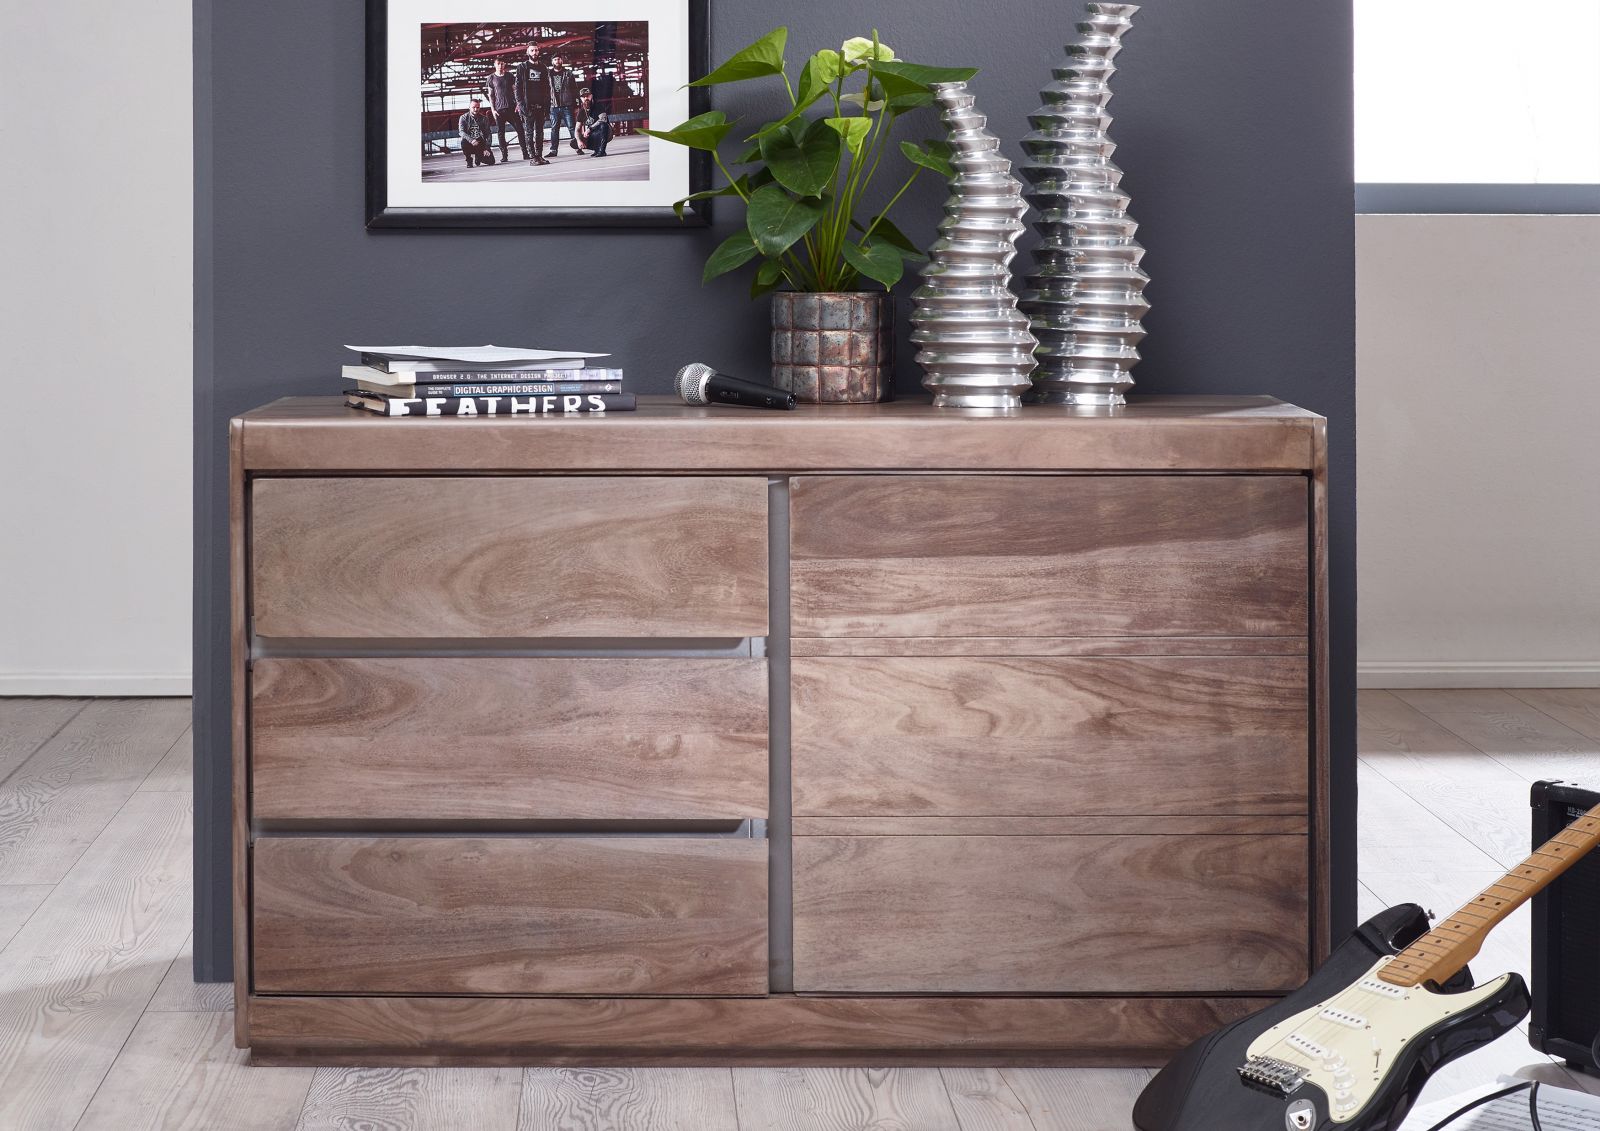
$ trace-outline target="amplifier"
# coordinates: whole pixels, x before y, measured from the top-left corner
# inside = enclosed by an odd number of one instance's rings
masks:
[[[1597,848],[1534,898],[1532,910],[1532,1009],[1529,1033],[1533,1048],[1591,1072],[1600,1070],[1595,1058],[1600,1051],[1600,852]],[[1532,843],[1536,848],[1600,803],[1600,793],[1567,782],[1539,781],[1532,788]]]

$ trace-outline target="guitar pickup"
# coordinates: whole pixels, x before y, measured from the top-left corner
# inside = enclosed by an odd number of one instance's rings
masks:
[[[1287,1096],[1298,1090],[1306,1076],[1307,1070],[1295,1064],[1267,1056],[1254,1056],[1238,1069],[1240,1077],[1247,1083],[1281,1096]]]

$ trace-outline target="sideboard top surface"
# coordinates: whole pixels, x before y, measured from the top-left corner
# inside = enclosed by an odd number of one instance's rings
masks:
[[[1321,470],[1325,419],[1313,413],[1267,396],[1138,396],[1113,415],[1088,415],[1069,408],[1033,406],[1008,414],[934,408],[925,397],[864,406],[805,405],[792,412],[686,405],[670,397],[640,396],[638,410],[601,415],[391,419],[345,407],[341,397],[285,397],[232,420],[236,458],[244,471],[498,472],[534,471],[765,472],[935,470],[978,471],[1120,470],[1305,472]]]

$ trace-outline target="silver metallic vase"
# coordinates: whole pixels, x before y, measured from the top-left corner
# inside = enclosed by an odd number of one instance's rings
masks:
[[[1025,197],[1039,212],[1034,227],[1041,236],[1021,304],[1040,343],[1034,380],[1036,399],[1043,403],[1107,406],[1123,405],[1144,332],[1141,319],[1150,306],[1143,293],[1148,277],[1140,265],[1145,251],[1133,237],[1138,226],[1126,211],[1131,198],[1119,187],[1123,173],[1110,159],[1116,147],[1106,136],[1112,117],[1106,112],[1115,60],[1138,4],[1089,2],[1078,28],[1080,41],[1066,48],[1066,63],[1053,71],[1055,81],[1041,92],[1045,104],[1028,119],[1034,128],[1021,142],[1026,155],[1018,170],[1031,186]]]
[[[912,341],[920,347],[916,359],[926,372],[922,384],[934,393],[936,407],[1009,408],[1021,405],[1021,394],[1029,389],[1036,342],[1010,288],[1010,266],[1026,209],[1020,182],[1010,174],[1010,162],[1000,156],[998,140],[984,129],[986,118],[974,110],[974,99],[964,82],[937,84],[934,89],[954,152],[951,160],[956,170],[941,232],[923,272],[926,281],[914,294]]]

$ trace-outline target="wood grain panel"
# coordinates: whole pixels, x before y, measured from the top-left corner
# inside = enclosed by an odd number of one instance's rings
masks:
[[[889,638],[809,637],[791,640],[790,655],[798,657],[1021,656],[1249,656],[1277,655],[1302,656],[1309,654],[1309,641],[1303,637],[1095,637],[1050,638],[1046,637],[915,637]]]
[[[1308,630],[1309,488],[1300,476],[962,476],[819,476],[798,478],[792,485],[792,634],[797,637],[1303,636]]]
[[[1168,835],[1306,835],[1309,830],[1309,819],[1303,815],[1231,816],[1157,816],[1145,815],[1040,817],[908,816],[861,817],[795,817],[791,824],[793,836],[946,836],[950,835],[1013,836],[1063,835],[1088,836],[1143,834]]]
[[[804,816],[893,815],[1298,814],[1306,812],[1308,793],[1308,664],[1299,657],[1217,658],[921,658],[795,659],[792,663],[792,764],[795,814]]]
[[[1308,973],[1307,854],[1305,838],[1288,836],[916,837],[797,837],[794,841],[794,983],[797,991],[853,993],[1078,993],[1279,992],[1298,986]]]
[[[885,404],[853,406],[805,405],[786,413],[731,412],[720,406],[689,407],[673,398],[641,396],[638,411],[594,417],[536,417],[390,421],[345,408],[340,397],[288,397],[235,418],[244,432],[243,454],[248,468],[302,471],[565,471],[719,471],[1059,469],[1300,470],[1313,467],[1314,426],[1322,419],[1306,410],[1263,396],[1138,396],[1114,417],[1075,417],[1069,412],[1041,408],[1010,416],[983,417],[933,408],[925,397],[913,396]]]
[[[763,637],[767,631],[767,486],[763,478],[501,478],[260,479],[253,484],[252,529],[253,608],[256,632],[262,636],[361,638],[432,637]]]
[[[610,994],[761,994],[767,985],[766,842],[733,838],[266,838],[254,844],[254,986],[261,993]]]
[[[1158,1063],[1194,1039],[1272,1003],[1267,997],[814,997],[775,995],[763,998],[636,998],[252,997],[252,1041],[258,1059],[278,1063],[364,1057],[372,1064],[396,1057],[411,1063],[449,1062],[454,1058],[537,1064],[815,1062],[827,1058],[848,1062],[994,1063],[1000,1059],[1071,1063]]]
[[[256,661],[252,677],[252,805],[256,820],[297,819],[740,819],[767,815],[767,661],[759,659],[457,658],[280,659]]]

